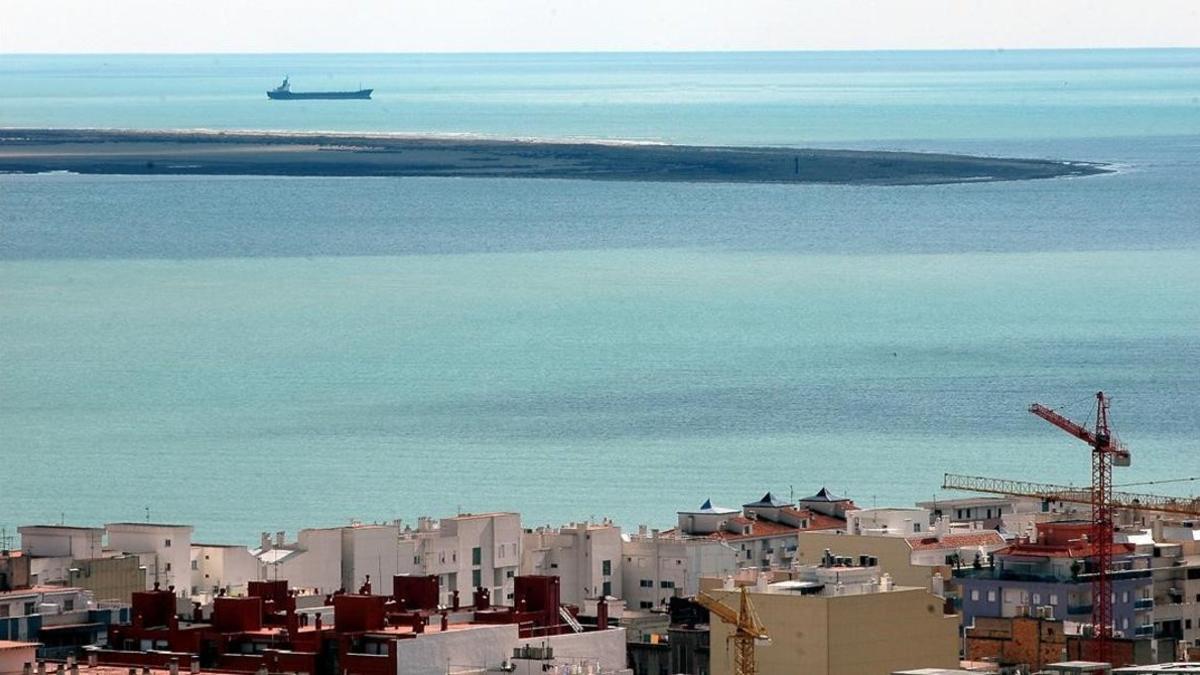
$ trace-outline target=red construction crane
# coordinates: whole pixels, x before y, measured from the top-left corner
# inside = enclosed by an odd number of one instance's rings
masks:
[[[1092,448],[1091,523],[1090,542],[1096,566],[1096,572],[1092,578],[1092,588],[1093,660],[1112,663],[1112,646],[1113,630],[1111,573],[1114,529],[1113,518],[1114,506],[1112,496],[1112,466],[1129,466],[1130,453],[1114,436],[1109,426],[1108,415],[1109,401],[1103,392],[1097,392],[1095,432],[1036,402],[1029,407],[1030,412],[1089,444]]]

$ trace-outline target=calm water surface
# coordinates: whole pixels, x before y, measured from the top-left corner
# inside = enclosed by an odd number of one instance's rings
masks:
[[[199,537],[252,543],[258,531],[489,508],[521,510],[530,524],[609,515],[624,525],[662,524],[706,498],[734,506],[767,491],[806,493],[824,484],[868,504],[904,504],[934,495],[945,471],[1080,483],[1089,479],[1086,448],[1023,411],[1035,399],[1086,418],[1090,392],[1111,391],[1116,424],[1135,456],[1117,482],[1200,474],[1200,371],[1200,51],[415,57],[0,57],[0,125],[332,129],[920,149],[1106,161],[1121,167],[1119,174],[1085,179],[908,188],[667,184],[458,179],[302,179],[230,177],[0,176],[0,455],[4,463],[0,526],[61,519],[80,524],[144,517],[197,523]],[[286,72],[300,86],[376,86],[375,102],[296,106],[268,102],[262,92]]]

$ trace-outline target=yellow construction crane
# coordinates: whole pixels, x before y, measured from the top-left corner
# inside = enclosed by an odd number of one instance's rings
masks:
[[[734,633],[727,638],[727,642],[732,642],[734,646],[734,675],[757,675],[755,652],[756,641],[769,641],[769,636],[750,600],[746,587],[740,588],[740,607],[736,610],[702,591],[696,597],[696,602],[720,618],[724,623],[734,626]]]

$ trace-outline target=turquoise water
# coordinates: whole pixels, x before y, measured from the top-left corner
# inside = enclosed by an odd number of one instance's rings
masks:
[[[935,494],[943,471],[1078,483],[1088,480],[1086,448],[1023,411],[1035,399],[1086,418],[1089,394],[1100,387],[1114,394],[1114,420],[1135,457],[1118,482],[1198,475],[1200,330],[1200,51],[449,57],[0,57],[0,125],[360,129],[544,137],[595,136],[717,143],[800,143],[1039,156],[1113,162],[1121,172],[1095,178],[912,188],[664,184],[472,179],[301,179],[228,177],[0,176],[0,448],[4,461],[0,527],[36,521],[87,523],[144,517],[197,523],[199,537],[252,542],[257,531],[484,509],[517,509],[533,524],[607,515],[626,525],[670,523],[679,508],[828,485],[866,504],[903,504]],[[261,93],[281,71],[294,79],[378,87],[379,99],[355,108],[269,104]]]

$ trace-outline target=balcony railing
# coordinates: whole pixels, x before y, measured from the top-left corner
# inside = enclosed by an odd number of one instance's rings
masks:
[[[1135,635],[1139,637],[1154,637],[1155,629],[1153,624],[1147,624],[1136,627]]]
[[[1134,601],[1134,610],[1149,610],[1154,608],[1154,602],[1153,598],[1140,598]]]
[[[1093,605],[1089,604],[1083,604],[1079,605],[1068,605],[1067,611],[1068,615],[1091,615],[1093,611]]]

